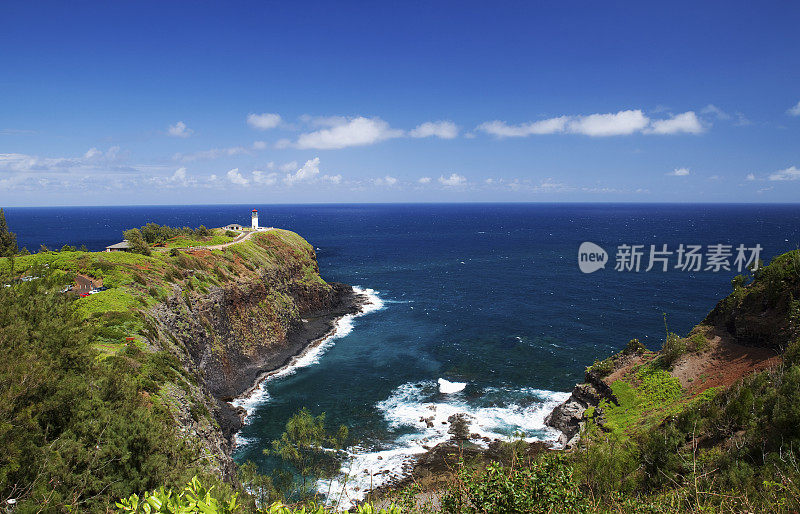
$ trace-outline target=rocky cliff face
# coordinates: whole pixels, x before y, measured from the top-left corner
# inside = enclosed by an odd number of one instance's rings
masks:
[[[564,449],[569,449],[575,446],[579,440],[580,432],[584,424],[584,412],[591,407],[597,407],[602,399],[606,399],[618,403],[610,388],[602,379],[591,372],[586,372],[586,383],[576,384],[569,398],[563,403],[554,409],[544,420],[544,424],[562,432],[559,441]]]
[[[339,317],[357,312],[364,299],[345,284],[325,283],[320,277],[313,249],[304,241],[298,246],[296,239],[289,242],[295,247],[287,248],[284,241],[263,239],[249,249],[279,257],[267,262],[249,259],[253,255],[228,255],[229,267],[238,273],[218,285],[202,291],[186,288],[187,280],[173,286],[173,294],[163,302],[150,309],[147,315],[156,334],[151,343],[178,356],[195,382],[189,391],[177,387],[167,392],[173,398],[175,419],[187,437],[197,437],[210,461],[210,469],[229,477],[235,468],[230,456],[232,437],[241,426],[241,414],[227,402],[253,388],[261,375],[281,367],[310,344],[328,334]],[[203,266],[202,258],[219,260],[207,252],[197,256],[196,264]]]

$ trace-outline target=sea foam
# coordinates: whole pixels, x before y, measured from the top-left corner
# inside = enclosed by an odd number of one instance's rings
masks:
[[[307,367],[319,362],[322,355],[335,344],[335,340],[347,335],[353,330],[353,319],[384,308],[384,301],[379,297],[379,293],[373,289],[354,286],[353,289],[356,294],[363,295],[367,298],[358,313],[342,316],[335,323],[334,328],[330,334],[318,343],[308,347],[302,352],[296,356],[285,366],[262,377],[260,382],[248,395],[235,399],[230,403],[235,407],[243,407],[246,412],[245,423],[247,423],[247,418],[251,416],[257,407],[268,402],[270,398],[267,388],[268,383],[276,379],[295,374],[299,369]],[[250,442],[237,435],[234,439],[235,446],[242,446]]]
[[[370,448],[354,447],[349,449],[349,457],[341,468],[342,475],[332,480],[318,481],[317,490],[328,497],[328,503],[346,510],[364,499],[369,490],[401,479],[410,472],[417,457],[436,445],[450,439],[448,418],[455,414],[465,414],[470,422],[469,432],[478,436],[473,442],[486,447],[492,439],[506,439],[520,432],[527,441],[557,441],[558,433],[544,425],[544,419],[550,411],[569,397],[569,393],[547,391],[531,388],[486,387],[478,401],[469,401],[461,396],[449,393],[442,397],[442,378],[436,382],[430,381],[407,383],[396,388],[390,396],[376,405],[392,431],[398,433],[397,438],[385,448]],[[443,381],[451,387],[456,385],[460,392],[467,384]]]
[[[439,392],[443,394],[451,394],[463,391],[467,384],[468,383],[462,382],[451,382],[443,378],[438,379]]]

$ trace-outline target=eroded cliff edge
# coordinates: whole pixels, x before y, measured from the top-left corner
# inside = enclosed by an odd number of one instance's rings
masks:
[[[182,275],[172,282],[170,295],[147,310],[148,340],[158,350],[168,351],[180,360],[189,377],[190,387],[166,387],[165,396],[172,400],[173,411],[179,430],[189,437],[195,437],[208,457],[211,470],[229,478],[235,469],[231,457],[233,435],[241,428],[242,412],[231,406],[230,401],[251,389],[263,374],[280,368],[310,345],[329,335],[340,317],[358,312],[366,297],[348,285],[325,282],[320,276],[314,248],[296,234],[279,229],[252,236],[250,241],[229,247],[223,251],[197,251],[177,256]]]
[[[768,266],[762,266],[747,276],[741,274],[732,280],[733,291],[718,303],[708,315],[684,337],[668,332],[662,349],[656,352],[649,351],[634,338],[623,351],[588,366],[584,383],[576,385],[569,399],[546,417],[545,424],[561,432],[560,442],[566,450],[575,447],[579,441],[582,429],[589,422],[605,431],[634,430],[641,420],[659,424],[685,406],[726,390],[746,377],[780,364],[788,352],[792,359],[800,340],[800,253],[796,250],[776,257]]]

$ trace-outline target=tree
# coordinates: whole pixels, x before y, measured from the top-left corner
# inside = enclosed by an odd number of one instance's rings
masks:
[[[325,414],[314,417],[307,408],[303,408],[286,423],[285,430],[280,439],[272,441],[272,450],[268,449],[263,450],[266,455],[275,455],[291,466],[300,479],[300,488],[298,492],[302,496],[308,496],[314,483],[314,479],[324,478],[334,476],[338,471],[341,460],[338,450],[343,448],[348,436],[347,426],[341,425],[336,433],[326,431],[325,424]]]
[[[82,318],[75,307],[75,296],[59,294],[63,287],[63,274],[35,268],[31,273],[40,278],[0,289],[0,385],[0,499],[17,499],[17,512],[106,512],[111,500],[164,485],[168,487],[183,483],[200,469],[195,463],[201,455],[194,442],[178,436],[169,409],[141,393],[157,391],[175,367],[164,353],[148,353],[133,345],[101,360],[93,347],[100,330],[95,321]]]
[[[134,228],[124,231],[123,236],[128,242],[130,244],[132,252],[150,256],[151,252],[150,247],[139,229]]]
[[[16,234],[10,231],[8,227],[3,209],[0,207],[0,257],[6,257],[14,255],[18,252],[16,237]]]

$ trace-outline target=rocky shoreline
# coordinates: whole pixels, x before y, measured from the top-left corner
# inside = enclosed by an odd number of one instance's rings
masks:
[[[301,357],[335,334],[337,322],[347,315],[359,314],[369,298],[365,294],[357,292],[350,286],[339,283],[330,283],[336,292],[336,299],[331,306],[314,311],[304,313],[301,323],[294,326],[287,334],[287,344],[265,358],[260,366],[260,371],[254,376],[252,372],[241,376],[232,384],[236,392],[233,398],[222,399],[236,414],[237,422],[232,421],[225,432],[231,432],[231,437],[241,429],[246,413],[243,408],[232,405],[233,400],[247,397],[254,393],[266,379],[292,365]]]

